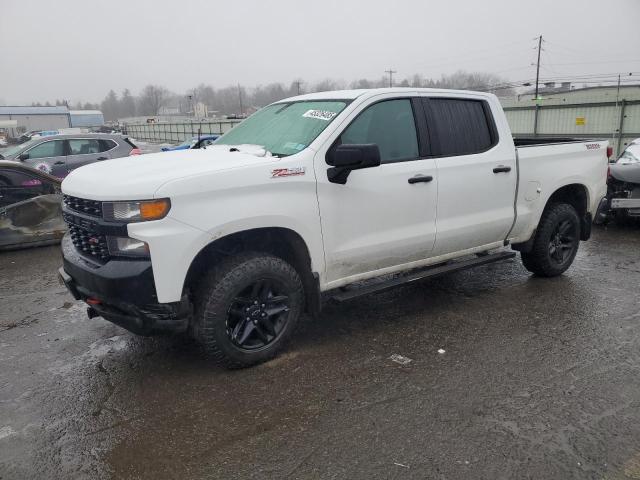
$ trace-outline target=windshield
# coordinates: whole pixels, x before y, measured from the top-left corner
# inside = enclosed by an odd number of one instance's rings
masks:
[[[263,108],[225,134],[216,141],[214,145],[240,145],[244,144],[259,145],[274,155],[281,156],[291,155],[300,152],[310,144],[346,106],[349,101],[341,100],[329,101],[305,101],[278,103]]]
[[[7,148],[0,152],[4,158],[10,158],[15,156],[24,150],[32,146],[40,141],[40,139],[34,139],[25,143]]]
[[[177,146],[180,147],[191,147],[197,143],[197,138],[190,138],[192,139],[187,139]]]
[[[622,164],[640,163],[640,145],[630,145],[623,153],[618,160],[617,163]]]

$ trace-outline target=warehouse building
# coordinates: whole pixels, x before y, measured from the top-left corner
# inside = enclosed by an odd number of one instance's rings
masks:
[[[16,120],[17,126],[8,129],[9,136],[17,137],[26,132],[42,130],[54,130],[62,128],[69,128],[71,124],[69,111],[66,106],[0,106],[0,121],[7,120]]]
[[[519,137],[536,137],[534,136],[588,138],[608,140],[613,147],[616,155],[620,154],[629,143],[640,136],[640,84],[632,85],[621,85],[575,88],[569,83],[554,84],[550,83],[541,86],[536,102],[534,91],[529,91],[514,97],[500,98],[512,132]]]
[[[26,132],[48,130],[56,130],[74,127],[86,128],[97,127],[104,124],[104,120],[102,112],[97,110],[75,110],[71,111],[65,106],[0,106],[0,124],[5,125],[5,129],[9,136],[14,137],[18,137]]]
[[[72,110],[69,112],[70,116],[71,127],[78,127],[83,128],[98,127],[104,125],[104,120],[103,113],[98,110]]]

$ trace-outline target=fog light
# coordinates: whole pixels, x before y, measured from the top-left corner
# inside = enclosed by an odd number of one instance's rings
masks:
[[[110,254],[116,256],[130,256],[134,257],[149,256],[149,248],[146,242],[128,237],[118,237],[108,236],[107,241]]]

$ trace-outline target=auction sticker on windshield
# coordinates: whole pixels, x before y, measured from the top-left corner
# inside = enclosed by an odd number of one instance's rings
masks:
[[[303,115],[303,117],[317,119],[327,121],[331,120],[336,114],[336,112],[327,111],[319,110],[307,110]]]

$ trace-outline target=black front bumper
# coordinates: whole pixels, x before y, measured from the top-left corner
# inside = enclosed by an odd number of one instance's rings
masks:
[[[76,299],[86,301],[89,305],[87,314],[90,318],[100,316],[138,335],[150,335],[171,332],[184,332],[188,327],[191,311],[190,303],[185,295],[180,302],[166,303],[159,303],[156,294],[151,263],[149,259],[130,260],[126,259],[112,259],[102,265],[86,259],[77,252],[68,235],[62,239],[63,267],[59,269],[60,280]]]

